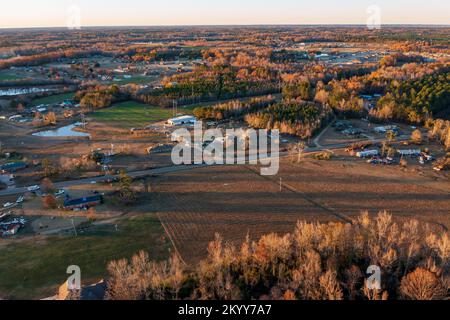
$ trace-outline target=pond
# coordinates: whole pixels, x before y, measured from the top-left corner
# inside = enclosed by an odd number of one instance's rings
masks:
[[[35,87],[31,88],[14,88],[4,89],[0,89],[0,96],[12,96],[26,94],[34,93],[47,92],[52,90],[53,89],[40,88]]]
[[[72,130],[80,125],[83,123],[78,122],[73,124],[56,129],[38,132],[33,134],[33,136],[46,137],[90,137],[89,133],[82,132]]]

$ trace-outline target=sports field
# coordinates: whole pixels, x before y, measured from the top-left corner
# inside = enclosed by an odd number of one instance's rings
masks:
[[[134,128],[143,127],[153,122],[166,120],[172,117],[172,110],[148,105],[132,101],[128,101],[113,105],[112,107],[99,110],[92,113],[88,116],[97,121],[104,122],[112,126],[122,128]]]

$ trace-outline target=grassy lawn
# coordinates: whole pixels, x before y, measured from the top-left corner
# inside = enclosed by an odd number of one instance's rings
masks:
[[[134,75],[130,77],[132,78],[126,79],[122,77],[124,76],[118,75],[117,78],[121,79],[118,81],[110,81],[109,83],[113,84],[117,84],[120,85],[132,83],[139,84],[145,84],[151,82],[155,80],[155,77],[146,76],[140,75]]]
[[[0,81],[18,80],[23,79],[24,79],[24,77],[11,73],[0,72]]]
[[[90,117],[97,121],[103,121],[120,128],[143,127],[153,122],[166,120],[172,117],[172,110],[147,105],[131,101],[116,104],[111,107],[96,111],[90,114]]]
[[[122,219],[118,223],[118,232],[113,225],[104,225],[92,226],[83,232],[79,232],[78,237],[72,236],[53,236],[41,242],[30,239],[0,247],[0,296],[15,299],[34,299],[47,297],[55,294],[57,289],[67,278],[66,270],[69,265],[78,265],[81,269],[82,284],[91,284],[103,278],[107,274],[106,267],[108,262],[115,259],[128,258],[142,249],[149,253],[151,259],[164,259],[168,257],[171,246],[169,241],[163,237],[164,231],[157,217],[153,213],[142,216]]]
[[[33,105],[50,104],[60,103],[64,101],[64,100],[68,100],[73,99],[74,95],[74,93],[65,93],[63,94],[53,95],[36,99],[33,101]]]

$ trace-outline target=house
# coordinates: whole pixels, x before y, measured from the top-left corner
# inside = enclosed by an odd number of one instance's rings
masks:
[[[379,134],[385,134],[389,131],[398,132],[398,127],[396,126],[383,126],[379,127],[375,127],[373,131]]]
[[[3,236],[11,236],[16,235],[21,228],[23,224],[17,223],[14,224],[12,224],[6,225],[1,228],[0,229],[0,235]]]
[[[101,195],[95,195],[95,196],[79,198],[80,199],[69,199],[65,201],[63,207],[67,210],[81,209],[99,205],[103,203],[103,199]]]
[[[79,293],[79,300],[104,300],[106,292],[107,286],[105,281],[102,280],[97,283],[87,286],[82,287]],[[71,294],[68,284],[68,281],[66,281],[59,287],[58,294],[55,296],[44,299],[45,300],[65,300],[69,298]]]
[[[69,100],[66,100],[61,103],[61,107],[66,108],[73,107],[73,101]]]
[[[40,113],[43,113],[47,111],[48,105],[40,105],[36,107],[36,111]]]
[[[410,150],[397,150],[397,151],[401,157],[406,156],[419,156],[421,154],[421,150],[417,149],[416,150],[412,149],[408,149]]]
[[[5,173],[9,173],[17,171],[23,169],[27,167],[27,164],[24,162],[11,162],[0,166],[0,172]]]
[[[186,124],[192,124],[196,122],[197,120],[194,116],[190,116],[186,115],[187,116],[182,116],[170,119],[166,122],[170,125],[174,126]]]
[[[22,118],[22,115],[15,115],[11,116],[7,119],[10,121],[15,122],[13,121],[18,121],[18,119]]]
[[[0,236],[12,236],[17,234],[21,228],[25,225],[26,221],[24,218],[13,218],[15,219],[5,222],[1,222],[0,225]],[[7,215],[2,215],[2,219],[9,215],[9,213],[5,214]]]

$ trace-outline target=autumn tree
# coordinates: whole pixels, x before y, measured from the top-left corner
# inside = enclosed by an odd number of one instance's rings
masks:
[[[133,179],[122,170],[120,174],[120,179],[119,183],[120,187],[118,194],[118,196],[121,202],[127,205],[134,203],[137,197],[137,196],[134,190],[133,191],[132,185]]]
[[[96,212],[95,208],[91,207],[90,207],[87,212],[86,215],[89,220],[94,221],[96,218]]]
[[[447,288],[439,277],[434,273],[430,271],[423,268],[418,268],[407,275],[401,282],[401,287],[400,285],[401,292],[404,298],[414,300],[431,300],[442,299],[446,296],[447,292]]]
[[[48,177],[57,173],[58,172],[58,168],[57,167],[50,159],[46,158],[45,158],[41,161],[42,169],[43,167],[45,177]]]
[[[44,120],[45,124],[50,124],[55,125],[57,121],[57,118],[55,113],[53,112],[49,112],[44,116]]]
[[[417,129],[413,131],[411,135],[411,139],[414,143],[419,144],[423,143],[422,142],[422,134],[420,130],[418,129]]]
[[[46,192],[47,193],[55,191],[55,189],[54,185],[51,180],[47,177],[43,179],[41,183],[41,187],[42,191]]]
[[[46,209],[56,209],[58,205],[57,202],[56,198],[52,195],[51,194],[44,196],[42,199],[43,203],[43,207]]]

